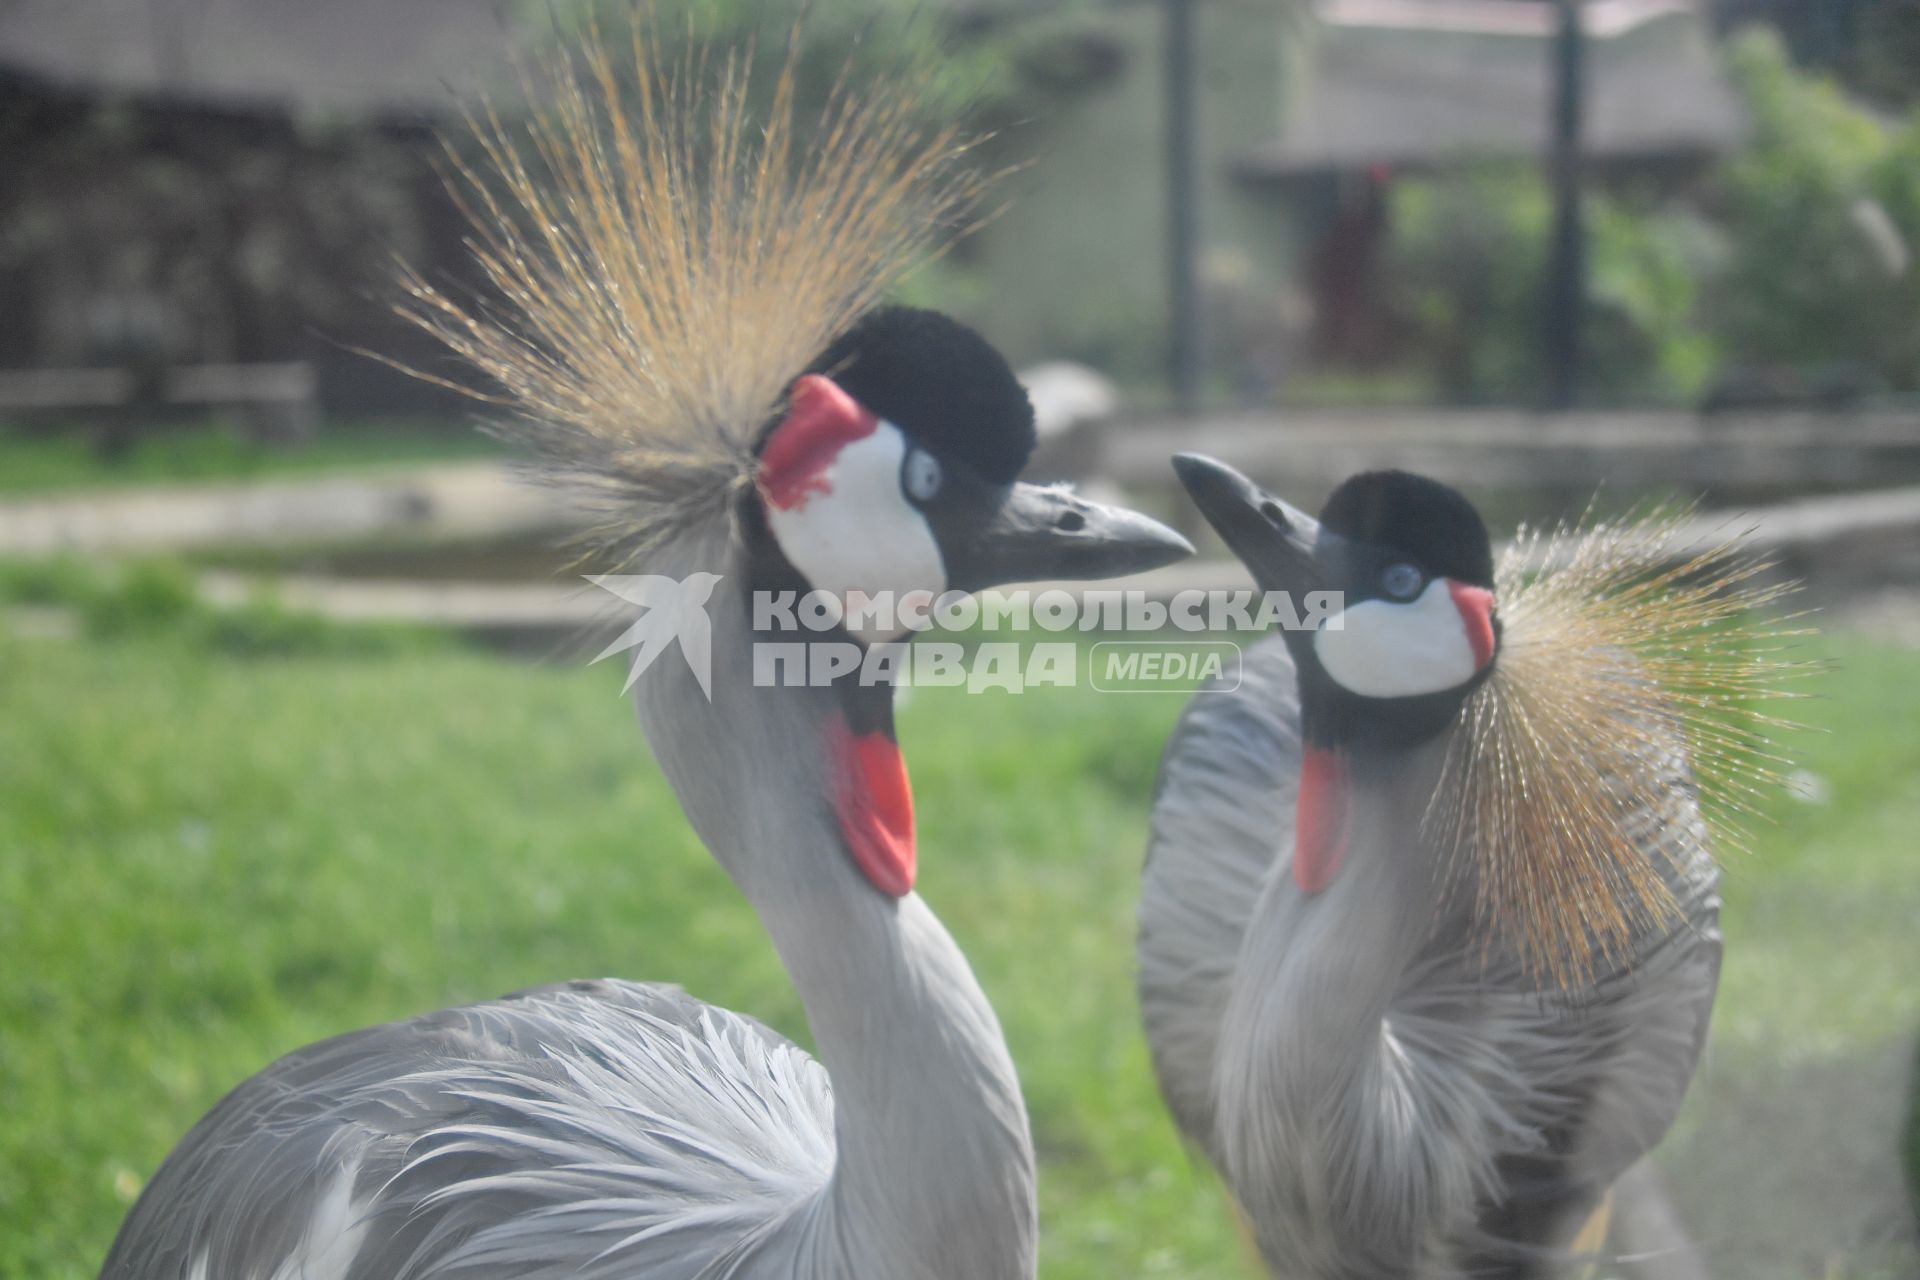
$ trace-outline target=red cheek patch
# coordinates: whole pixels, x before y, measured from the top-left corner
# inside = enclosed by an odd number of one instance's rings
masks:
[[[884,731],[856,735],[836,716],[829,735],[829,748],[835,781],[833,800],[841,831],[856,864],[875,888],[892,897],[902,897],[913,889],[918,866],[912,793],[905,763],[896,741]]]
[[[1296,837],[1292,865],[1295,881],[1303,892],[1312,896],[1325,890],[1337,873],[1346,853],[1346,823],[1347,790],[1344,766],[1334,751],[1309,747],[1303,753],[1300,784],[1296,802]]]
[[[830,493],[832,487],[826,475],[844,445],[872,434],[879,420],[830,379],[815,373],[798,378],[790,391],[788,413],[774,429],[761,451],[757,484],[767,504],[788,511],[804,506],[814,495]]]
[[[1447,585],[1454,604],[1462,619],[1473,654],[1476,671],[1485,668],[1492,658],[1495,640],[1491,618],[1494,599],[1492,592],[1480,587],[1463,584],[1447,578]]]

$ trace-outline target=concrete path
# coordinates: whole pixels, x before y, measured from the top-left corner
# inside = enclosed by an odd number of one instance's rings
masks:
[[[0,556],[33,557],[61,553],[134,555],[253,546],[309,547],[380,540],[411,545],[561,536],[570,526],[570,509],[554,494],[520,482],[509,468],[495,463],[464,463],[365,474],[144,490],[114,490],[0,503]],[[1679,547],[1707,547],[1739,533],[1750,549],[1778,560],[1781,574],[1809,584],[1808,603],[1861,613],[1853,620],[1902,643],[1920,644],[1920,621],[1908,596],[1920,591],[1920,486],[1797,499],[1754,510],[1703,513],[1684,524]],[[603,595],[576,579],[541,582],[414,581],[296,576],[273,578],[273,590],[290,605],[344,620],[394,620],[495,632],[577,634],[610,617]],[[1251,585],[1242,566],[1217,555],[1213,556],[1096,587],[1058,583],[1064,590],[1137,590],[1162,601],[1184,590],[1233,590]],[[266,581],[209,573],[205,586],[215,603],[242,600]]]
[[[0,503],[0,556],[41,556],[62,553],[145,553],[256,546],[302,546],[381,538],[438,541],[503,537],[569,527],[569,510],[553,494],[518,482],[508,467],[490,463],[467,463],[371,473],[233,484],[103,490]]]
[[[1176,487],[1166,459],[1180,448],[1216,453],[1298,501],[1351,472],[1386,465],[1409,466],[1474,489],[1573,483],[1588,490],[1603,476],[1615,488],[1688,486],[1691,473],[1671,453],[1692,449],[1724,453],[1723,468],[1707,472],[1720,483],[1736,484],[1765,457],[1769,483],[1876,485],[1920,475],[1920,415],[1840,416],[1784,415],[1736,427],[1687,416],[1427,413],[1312,415],[1280,425],[1270,416],[1218,416],[1176,425],[1087,424],[1049,436],[1049,454],[1035,463],[1045,474],[1114,482],[1137,493],[1166,493]],[[0,502],[0,555],[151,552],[237,546],[302,546],[368,540],[440,541],[499,538],[570,528],[577,518],[551,493],[519,483],[505,464],[477,462],[240,484],[106,490]],[[1844,541],[1851,551],[1903,551],[1920,563],[1920,486],[1794,500],[1756,514],[1762,539],[1817,548]],[[1547,454],[1562,458],[1565,474],[1531,475]]]
[[[1737,534],[1752,553],[1777,560],[1778,574],[1805,582],[1810,604],[1860,612],[1854,620],[1897,639],[1920,641],[1920,622],[1911,606],[1920,604],[1920,487],[1878,492],[1801,499],[1758,510],[1704,513],[1684,523],[1674,539],[1675,551],[1705,550]],[[602,594],[582,583],[512,584],[401,582],[294,577],[283,580],[286,598],[341,618],[386,618],[460,626],[521,629],[546,616],[553,628],[572,630],[606,617]],[[1253,585],[1242,564],[1216,555],[1109,582],[1039,584],[1035,590],[1057,588],[1077,595],[1086,591],[1137,591],[1162,602],[1183,591],[1232,591]]]

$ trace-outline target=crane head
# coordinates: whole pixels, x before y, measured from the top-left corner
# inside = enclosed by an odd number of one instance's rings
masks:
[[[1035,445],[1034,411],[1004,358],[974,331],[938,313],[890,306],[866,314],[794,380],[755,448],[753,482],[739,496],[748,575],[757,590],[819,592],[841,601],[840,629],[862,645],[880,645],[904,635],[910,617],[946,594],[1017,581],[1100,578],[1158,567],[1192,553],[1182,536],[1145,516],[1017,480]],[[913,889],[916,866],[912,795],[893,725],[891,687],[850,678],[833,682],[823,752],[829,766],[831,799],[846,848],[868,883],[896,898]]]
[[[1495,609],[1492,549],[1485,525],[1465,497],[1439,482],[1401,471],[1371,471],[1350,477],[1331,494],[1318,520],[1279,500],[1230,467],[1199,455],[1179,455],[1174,466],[1202,512],[1266,591],[1287,592],[1298,600],[1315,591],[1336,593],[1332,608],[1307,612],[1319,625],[1286,633],[1299,673],[1304,729],[1311,743],[1326,747],[1411,746],[1432,737],[1451,723],[1470,694],[1487,678],[1499,654],[1501,625]]]
[[[1181,535],[1138,513],[1085,501],[1065,490],[1017,481],[1036,441],[1031,404],[1004,358],[973,330],[939,313],[890,306],[874,311],[829,348],[790,387],[784,407],[760,439],[746,525],[761,537],[754,549],[775,575],[791,572],[808,587],[840,597],[923,594],[927,598],[1016,581],[1101,578],[1158,567],[1192,553]],[[855,631],[868,644],[895,638],[898,631]]]
[[[1314,630],[1286,633],[1299,684],[1303,746],[1291,871],[1306,894],[1327,889],[1345,860],[1356,778],[1380,779],[1399,754],[1452,728],[1421,824],[1421,838],[1445,863],[1451,883],[1474,886],[1472,912],[1489,954],[1510,954],[1542,984],[1573,992],[1680,917],[1668,876],[1668,840],[1650,814],[1683,829],[1693,820],[1714,844],[1738,846],[1754,799],[1778,784],[1779,755],[1770,733],[1790,724],[1760,704],[1796,694],[1790,679],[1814,669],[1790,651],[1800,627],[1769,614],[1789,590],[1733,537],[1701,547],[1680,516],[1658,512],[1519,538],[1495,568],[1483,523],[1463,496],[1432,481],[1394,471],[1359,474],[1336,489],[1317,522],[1216,461],[1186,454],[1174,464],[1201,509],[1265,590],[1338,590],[1344,597]]]

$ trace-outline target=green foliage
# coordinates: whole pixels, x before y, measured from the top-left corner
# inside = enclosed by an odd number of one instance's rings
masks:
[[[1802,367],[1824,364],[1859,367],[1902,389],[1920,387],[1920,148],[1920,116],[1896,129],[1853,102],[1828,78],[1795,70],[1773,34],[1755,30],[1734,41],[1729,62],[1756,131],[1751,146],[1726,164],[1718,181],[1732,252],[1710,295],[1709,314],[1732,363]]]
[[[254,439],[222,420],[194,426],[159,425],[135,432],[125,455],[103,461],[89,431],[80,426],[32,431],[0,425],[0,497],[134,484],[164,484],[239,480],[331,470],[345,470],[494,456],[498,448],[480,432],[461,426],[421,421],[328,423],[296,449]]]
[[[1386,275],[1394,291],[1392,302],[1428,360],[1437,391],[1449,401],[1530,400],[1542,392],[1541,322],[1552,213],[1551,195],[1535,169],[1525,165],[1489,163],[1402,181],[1393,189],[1393,236]],[[1629,195],[1591,192],[1587,201],[1589,276],[1585,374],[1588,391],[1602,398],[1688,397],[1700,389],[1713,365],[1713,344],[1696,323],[1697,282],[1717,250],[1712,230],[1685,209]]]
[[[280,658],[313,655],[371,658],[415,651],[431,652],[453,647],[456,642],[448,633],[426,627],[397,623],[341,622],[288,605],[270,589],[262,589],[235,606],[199,609],[185,638],[211,653],[241,657]]]
[[[1589,264],[1585,381],[1593,398],[1692,400],[1721,372],[1730,370],[1787,394],[1920,388],[1920,115],[1895,125],[1853,101],[1830,78],[1794,69],[1776,36],[1758,29],[1733,41],[1728,63],[1752,121],[1752,139],[1721,165],[1701,202],[1693,203],[1615,185],[1589,185],[1585,209]],[[1399,312],[1443,397],[1457,401],[1530,399],[1539,393],[1543,360],[1539,333],[1551,214],[1549,191],[1533,166],[1513,164],[1472,167],[1396,184],[1389,271]]]
[[[199,616],[202,607],[191,574],[180,564],[164,561],[139,561],[116,573],[107,573],[76,581],[74,588],[88,632],[102,638],[152,637],[187,626]]]
[[[1545,189],[1534,176],[1517,167],[1488,167],[1399,183],[1394,189],[1392,215],[1394,234],[1386,275],[1397,295],[1398,308],[1414,326],[1421,346],[1431,354],[1434,378],[1443,396],[1454,401],[1531,394],[1537,389],[1537,322],[1540,270],[1550,222],[1550,206]]]
[[[1920,0],[1774,0],[1770,3],[1737,6],[1764,17],[1770,32],[1777,32],[1796,62],[1840,77],[1849,89],[1896,110],[1920,100]]]
[[[81,562],[68,557],[50,557],[16,561],[0,559],[0,604],[8,603],[38,606],[70,605],[75,603],[74,585],[86,570]]]
[[[1629,198],[1597,198],[1587,210],[1590,263],[1586,360],[1590,385],[1603,396],[1690,400],[1706,385],[1718,361],[1718,342],[1699,322],[1700,283],[1724,256],[1723,238],[1714,227],[1688,209]]]
[[[447,648],[454,642],[446,632],[406,624],[337,622],[321,615],[290,607],[266,585],[238,603],[218,606],[206,602],[187,565],[153,558],[114,565],[61,556],[43,561],[0,562],[0,609],[10,603],[65,609],[73,615],[85,635],[101,641],[162,643],[188,652],[231,657],[284,657],[301,655],[382,656],[415,650]]]
[[[1887,103],[1908,106],[1920,101],[1920,0],[1879,0],[1868,8],[1862,21],[1856,54],[1855,81],[1862,90]]]

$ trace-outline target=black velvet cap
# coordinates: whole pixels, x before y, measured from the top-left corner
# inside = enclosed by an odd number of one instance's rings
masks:
[[[1319,517],[1323,527],[1346,538],[1399,552],[1431,574],[1490,589],[1493,584],[1493,556],[1487,528],[1472,504],[1459,492],[1436,481],[1397,469],[1360,473],[1344,481],[1328,499]]]
[[[1024,468],[1036,445],[1033,406],[1006,360],[979,333],[949,317],[929,310],[892,306],[873,309],[822,354],[809,370],[831,377],[863,406],[898,427],[943,461],[961,461],[991,483],[1011,483]]]

